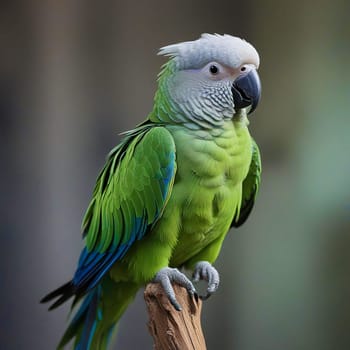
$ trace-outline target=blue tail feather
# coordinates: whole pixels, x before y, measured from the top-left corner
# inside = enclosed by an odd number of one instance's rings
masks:
[[[58,349],[63,349],[70,341],[74,340],[73,350],[106,350],[107,346],[111,339],[117,324],[129,303],[133,300],[136,293],[140,286],[136,284],[128,282],[115,282],[109,276],[105,276],[101,284],[95,287],[76,302],[73,302],[73,305],[81,301],[81,304],[76,306],[75,314],[72,318],[70,323],[59,344]]]
[[[75,343],[74,350],[92,350],[91,345],[92,340],[94,336],[96,330],[97,324],[102,318],[102,312],[99,308],[99,302],[101,294],[101,288],[99,285],[85,296],[83,301],[62,338],[58,346],[58,350],[62,348],[74,337],[76,337],[76,341]]]

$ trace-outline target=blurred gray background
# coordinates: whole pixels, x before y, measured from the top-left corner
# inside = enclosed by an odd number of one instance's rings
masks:
[[[350,348],[350,106],[350,2],[341,0],[325,1],[207,1],[31,1],[1,1],[0,29],[1,61],[0,67],[1,209],[0,245],[0,348],[5,350],[32,349],[41,350],[54,349],[65,327],[69,304],[50,314],[38,301],[46,293],[72,277],[81,247],[80,223],[90,197],[96,177],[108,151],[121,140],[118,133],[131,128],[143,120],[151,109],[157,74],[164,58],[156,56],[157,49],[166,44],[198,38],[202,32],[228,33],[240,36],[254,44],[261,56],[260,76],[264,87],[261,105],[251,118],[251,131],[260,146],[263,162],[262,186],[254,212],[244,227],[229,234],[216,265],[221,273],[222,283],[219,292],[204,304],[203,324],[209,349],[258,350],[329,350]],[[115,349],[151,349],[151,340],[145,325],[147,318],[143,301],[141,294],[123,318]]]

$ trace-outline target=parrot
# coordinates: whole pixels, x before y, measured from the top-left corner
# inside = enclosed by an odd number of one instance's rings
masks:
[[[72,279],[43,298],[41,303],[52,302],[49,311],[73,298],[71,320],[57,347],[62,350],[71,340],[75,350],[107,350],[120,319],[140,288],[151,282],[159,283],[172,306],[180,312],[182,307],[176,299],[173,283],[184,287],[191,296],[196,295],[195,283],[202,279],[206,284],[204,300],[217,291],[220,280],[219,273],[213,265],[219,255],[224,239],[231,228],[238,228],[244,223],[252,211],[260,185],[261,173],[261,159],[258,146],[250,134],[248,117],[256,108],[261,98],[261,82],[257,72],[260,62],[258,52],[250,43],[236,36],[204,33],[196,40],[182,42],[162,47],[158,54],[166,57],[166,62],[159,73],[153,107],[145,121],[123,134],[122,140],[109,154],[96,182],[91,200],[82,222],[84,244]]]

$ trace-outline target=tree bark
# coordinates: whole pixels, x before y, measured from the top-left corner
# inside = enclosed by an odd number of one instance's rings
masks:
[[[149,316],[148,328],[154,340],[154,350],[206,350],[206,346],[204,336],[202,331],[200,319],[202,306],[202,301],[196,297],[191,297],[186,290],[186,289],[177,285],[173,285],[177,300],[182,307],[182,311],[177,311],[170,303],[162,288],[159,284],[151,283],[147,285],[144,296]]]

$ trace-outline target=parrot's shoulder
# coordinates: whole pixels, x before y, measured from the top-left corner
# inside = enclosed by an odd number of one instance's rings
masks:
[[[109,159],[113,158],[119,154],[125,154],[125,152],[131,149],[134,149],[137,145],[142,147],[147,146],[156,146],[160,147],[164,149],[168,149],[175,148],[174,140],[171,134],[164,125],[150,122],[151,121],[146,121],[134,129],[125,132],[121,134],[125,137],[122,139],[121,143],[111,150],[108,156],[108,160]]]
[[[123,162],[126,167],[134,155],[136,146],[140,152],[143,152],[146,158],[152,158],[155,152],[161,158],[168,155],[170,153],[175,153],[175,145],[174,140],[171,134],[164,125],[151,122],[148,119],[147,121],[139,125],[135,128],[122,133],[123,138],[120,143],[109,152],[105,165],[97,178],[94,194],[98,191],[102,193],[113,175],[114,176]]]
[[[148,130],[144,137],[144,142],[143,140],[144,145],[151,147],[155,150],[158,150],[161,155],[161,151],[165,151],[175,150],[175,146],[174,139],[172,135],[167,129],[165,126],[159,125],[155,125],[157,126],[154,126]]]

